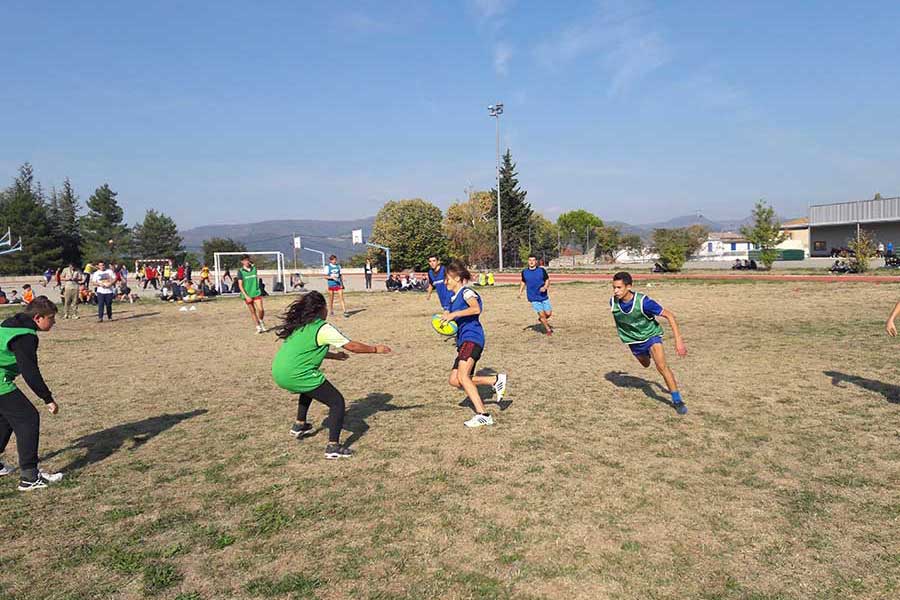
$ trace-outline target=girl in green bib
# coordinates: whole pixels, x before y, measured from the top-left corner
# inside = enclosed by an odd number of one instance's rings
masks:
[[[313,399],[329,406],[329,438],[324,457],[331,459],[349,457],[353,451],[339,443],[345,412],[345,402],[343,396],[325,377],[319,369],[324,359],[346,360],[350,357],[343,351],[331,352],[329,348],[333,347],[356,353],[388,354],[392,350],[384,345],[370,345],[350,340],[326,321],[328,310],[324,296],[315,290],[303,295],[289,306],[282,324],[275,329],[277,336],[284,341],[273,360],[272,376],[278,386],[290,392],[299,394],[297,418],[289,433],[298,439],[313,433],[314,427],[307,422],[307,413]]]
[[[687,413],[687,408],[683,401],[673,373],[667,365],[662,343],[663,330],[655,318],[660,317],[669,321],[674,336],[676,353],[681,357],[686,356],[687,350],[674,314],[667,310],[645,295],[632,289],[633,281],[632,276],[626,272],[617,272],[613,278],[613,297],[609,302],[619,337],[627,345],[642,367],[649,367],[652,361],[663,378],[672,397],[672,403],[678,414],[683,415]]]
[[[257,333],[261,334],[266,332],[266,327],[264,321],[265,313],[257,268],[251,261],[249,255],[243,255],[240,260],[242,265],[238,270],[237,281],[240,292],[250,312],[252,318],[255,324]]]

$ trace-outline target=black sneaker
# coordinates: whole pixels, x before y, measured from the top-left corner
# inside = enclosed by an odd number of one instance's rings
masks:
[[[678,415],[685,415],[689,412],[688,411],[686,404],[683,402],[677,402],[679,403],[674,403],[674,407]]]
[[[352,457],[353,453],[350,449],[336,443],[330,443],[326,446],[325,453],[325,459],[335,459]]]
[[[295,422],[292,427],[290,431],[291,435],[298,439],[313,434],[314,428],[311,424],[307,423],[300,425]]]
[[[17,490],[20,491],[30,491],[47,488],[50,482],[50,481],[41,474],[40,473],[34,481],[20,480]]]

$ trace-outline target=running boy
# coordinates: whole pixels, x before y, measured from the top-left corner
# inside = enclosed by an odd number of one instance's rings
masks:
[[[549,319],[552,315],[552,307],[549,300],[549,291],[550,285],[549,276],[545,268],[538,265],[536,256],[529,255],[527,268],[522,271],[520,287],[517,298],[521,298],[523,290],[527,290],[527,299],[537,313],[540,322],[544,327],[547,336],[552,335],[553,331],[549,324]]]
[[[427,272],[428,282],[428,286],[426,299],[430,301],[431,293],[436,291],[442,310],[449,310],[450,304],[450,293],[445,284],[445,268],[441,263],[438,257],[432,256],[428,258],[429,268]]]
[[[325,269],[325,273],[329,295],[329,314],[334,317],[334,300],[335,294],[338,294],[345,319],[349,315],[346,308],[344,297],[344,288],[341,267],[337,262],[336,254],[329,257],[329,263]]]
[[[481,297],[465,284],[471,279],[471,274],[460,260],[453,260],[445,269],[445,284],[451,295],[449,308],[443,312],[442,321],[455,321],[458,327],[457,336],[457,345],[458,353],[449,377],[449,383],[452,387],[465,390],[477,413],[463,424],[471,428],[494,424],[492,417],[486,411],[478,390],[477,385],[491,385],[497,396],[497,401],[501,401],[506,391],[507,375],[502,373],[495,376],[475,376],[475,367],[482,354],[485,343],[485,333],[479,319],[484,306]]]
[[[54,326],[57,308],[46,296],[38,296],[23,311],[4,321],[0,327],[0,416],[0,454],[4,451],[13,432],[16,436],[20,472],[19,491],[30,491],[46,488],[48,484],[61,481],[62,473],[48,474],[38,468],[38,451],[40,420],[39,412],[13,382],[20,373],[35,394],[44,401],[50,413],[56,415],[59,409],[39,370],[37,358],[38,340],[37,331],[47,332]],[[0,476],[10,474],[13,469],[0,461]]]
[[[256,326],[257,333],[261,334],[266,332],[266,328],[264,322],[265,311],[264,310],[262,294],[259,283],[257,268],[252,263],[248,255],[243,255],[240,260],[242,266],[238,269],[236,279],[240,292],[250,312],[252,318]]]
[[[350,340],[325,321],[328,312],[324,296],[315,290],[303,295],[289,306],[282,325],[276,327],[276,335],[284,341],[273,360],[272,375],[276,384],[289,392],[299,394],[297,418],[289,433],[298,439],[313,433],[314,429],[307,421],[307,413],[312,401],[316,399],[329,407],[328,427],[329,439],[325,451],[325,458],[331,459],[351,457],[352,451],[339,443],[344,418],[345,404],[343,396],[325,377],[319,369],[324,359],[347,360],[349,356],[343,352],[329,352],[330,347],[341,348],[354,353],[388,354],[392,350],[384,345],[370,345]]]
[[[672,397],[672,404],[679,415],[687,414],[687,408],[682,399],[673,373],[666,362],[662,341],[663,330],[655,318],[660,316],[668,321],[674,335],[676,353],[682,357],[686,356],[687,350],[674,314],[640,292],[634,292],[632,276],[626,272],[617,272],[613,278],[613,297],[609,301],[620,340],[628,345],[632,353],[643,367],[649,367],[652,361],[664,379],[668,390]]]

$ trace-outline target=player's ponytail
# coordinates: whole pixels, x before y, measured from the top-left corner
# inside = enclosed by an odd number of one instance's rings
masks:
[[[321,318],[323,310],[326,308],[326,301],[323,295],[317,291],[311,291],[304,294],[290,305],[283,316],[283,323],[274,329],[278,338],[286,339],[296,330],[316,320]]]
[[[458,259],[453,259],[446,267],[446,272],[456,275],[463,281],[471,281],[471,275],[464,263]]]

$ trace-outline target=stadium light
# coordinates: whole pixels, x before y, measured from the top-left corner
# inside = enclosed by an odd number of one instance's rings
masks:
[[[501,207],[500,192],[500,117],[503,113],[504,107],[502,103],[488,105],[489,116],[496,118],[496,169],[497,191],[497,211],[498,233],[498,247],[499,271],[503,272],[503,261]]]

